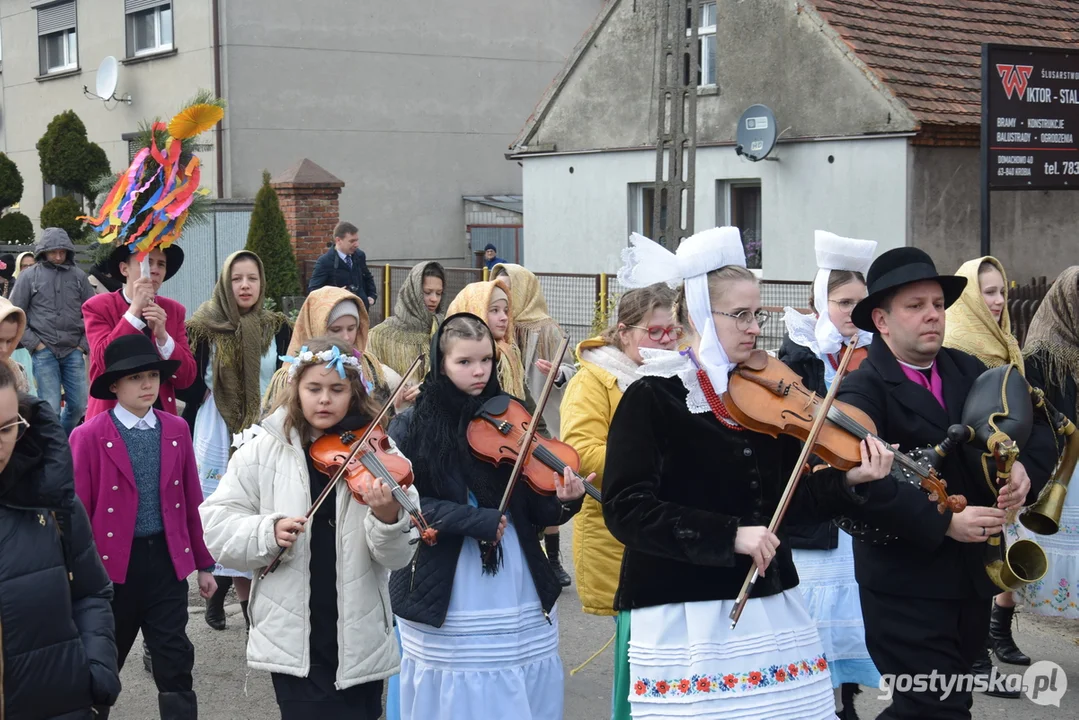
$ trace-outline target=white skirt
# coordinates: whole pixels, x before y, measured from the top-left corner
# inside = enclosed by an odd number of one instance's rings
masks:
[[[216,490],[227,467],[231,443],[231,437],[226,424],[216,406],[214,395],[210,392],[197,412],[194,428],[193,445],[204,500]],[[213,575],[218,576],[252,578],[252,573],[228,569],[217,563]]]
[[[853,540],[846,532],[838,531],[838,548],[827,550],[791,550],[799,578],[799,589],[803,596],[808,613],[815,621],[829,665],[833,686],[849,683],[878,688],[881,677],[867,651],[858,585],[854,573]]]
[[[515,720],[561,720],[563,713],[563,668],[558,652],[558,627],[556,611],[550,612],[550,621],[545,617],[513,524],[508,524],[502,540],[504,564],[496,575],[483,575],[481,553],[477,540],[465,538],[456,569],[450,603],[444,624],[439,628],[398,618],[402,649],[400,680],[401,720],[461,720],[467,718],[511,718]]]
[[[805,609],[800,591],[795,588],[775,596],[749,600],[736,629],[731,630],[728,616],[735,603],[731,600],[675,604],[632,610],[629,654],[631,680],[630,698],[633,719],[691,717],[700,720],[834,720],[835,704],[827,659],[813,621]]]
[[[1017,593],[1034,613],[1047,616],[1079,619],[1079,468],[1070,481],[1057,533],[1050,536],[1037,535],[1016,524],[1008,527],[1008,537],[1013,540],[1018,537],[1035,540],[1045,551],[1048,562],[1048,570],[1043,578],[1020,589]]]

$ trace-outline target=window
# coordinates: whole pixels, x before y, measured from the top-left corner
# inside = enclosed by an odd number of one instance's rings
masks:
[[[717,187],[717,223],[738,227],[741,233],[748,268],[761,270],[763,257],[762,232],[762,203],[761,186],[759,181],[721,181]]]
[[[44,204],[55,198],[65,196],[74,198],[81,203],[81,199],[72,191],[66,189],[56,185],[48,184],[43,184],[43,192]]]
[[[173,50],[173,25],[172,2],[159,0],[125,0],[125,8],[127,31],[127,57],[133,57]]]
[[[39,56],[40,74],[44,75],[78,69],[76,17],[76,3],[72,0],[66,2],[36,3],[39,44]]]
[[[631,232],[636,232],[652,239],[666,248],[666,240],[662,233],[662,227],[654,231],[652,225],[656,199],[654,184],[631,184],[629,192],[629,226]],[[663,190],[660,194],[660,203],[661,224],[664,228],[667,223],[667,191]],[[658,236],[653,238],[653,233]]]
[[[705,2],[700,4],[698,19],[698,64],[695,84],[699,87],[711,87],[716,85],[716,64],[717,42],[716,38],[717,8],[717,2]],[[691,19],[687,9],[687,37],[690,33],[690,25]],[[687,67],[685,73],[692,85],[693,79]]]

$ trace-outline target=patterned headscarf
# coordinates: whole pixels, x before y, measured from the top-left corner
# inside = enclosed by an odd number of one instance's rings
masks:
[[[393,315],[372,329],[370,335],[370,350],[384,363],[402,376],[419,354],[425,358],[419,377],[426,375],[432,333],[442,320],[441,312],[446,302],[445,294],[436,313],[431,313],[424,304],[423,291],[423,273],[432,266],[442,271],[441,264],[434,262],[422,262],[413,267],[398,294]]]
[[[447,316],[462,313],[470,313],[486,321],[493,296],[497,288],[506,294],[510,309],[510,321],[504,338],[496,343],[498,354],[498,377],[501,387],[505,392],[518,398],[525,398],[524,373],[520,350],[514,341],[513,305],[509,290],[503,280],[470,283],[454,298],[447,310]]]
[[[957,301],[946,310],[946,328],[944,345],[973,355],[991,368],[1010,363],[1017,365],[1021,372],[1025,372],[1023,357],[1018,342],[1011,332],[1010,314],[1007,305],[1007,276],[1001,263],[995,258],[987,256],[971,260],[961,265],[956,274],[968,279],[967,284]],[[979,278],[980,267],[986,262],[991,264],[1001,273],[1005,288],[1005,304],[999,324],[993,317],[981,293]]]
[[[1035,354],[1041,355],[1045,362],[1044,369],[1045,379],[1050,386],[1063,390],[1066,386],[1066,379],[1071,376],[1079,387],[1079,266],[1072,266],[1063,271],[1053,284],[1034,315],[1027,336],[1023,354],[1028,358]]]
[[[216,406],[232,435],[260,421],[260,373],[262,359],[281,327],[287,320],[283,314],[266,310],[263,306],[266,286],[263,265],[257,254],[242,249],[227,257],[210,300],[203,303],[187,323],[188,336],[193,345],[205,341],[213,347],[213,392]],[[232,289],[231,277],[233,265],[239,260],[253,260],[258,268],[260,279],[259,294],[251,311],[241,313]]]

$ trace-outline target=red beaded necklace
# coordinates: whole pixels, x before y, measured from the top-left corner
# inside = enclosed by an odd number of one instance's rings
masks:
[[[697,376],[703,393],[715,417],[725,426],[733,430],[741,432],[746,429],[735,422],[731,416],[720,398],[716,392],[707,374],[703,368],[697,368]]]

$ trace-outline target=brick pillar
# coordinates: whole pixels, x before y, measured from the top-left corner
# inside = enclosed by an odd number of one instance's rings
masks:
[[[302,279],[306,283],[311,265],[324,253],[332,239],[333,230],[339,219],[339,196],[345,183],[310,160],[305,158],[271,180],[271,184],[278,196]]]

